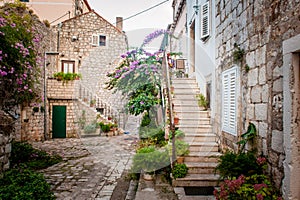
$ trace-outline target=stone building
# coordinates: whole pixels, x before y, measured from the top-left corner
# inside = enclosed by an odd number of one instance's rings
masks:
[[[105,89],[105,84],[108,80],[106,76],[107,72],[112,71],[118,63],[121,55],[127,48],[126,36],[122,31],[122,19],[118,18],[117,28],[93,11],[88,12],[62,22],[54,28],[57,36],[57,49],[56,64],[56,68],[48,68],[49,73],[48,86],[48,90],[49,124],[50,133],[49,137],[79,137],[78,127],[83,116],[87,125],[96,119],[97,113],[95,107],[103,107],[106,118],[111,116],[120,121],[123,104],[119,95],[111,93]],[[82,80],[74,80],[64,84],[62,81],[58,81],[51,78],[55,72],[61,72],[80,73],[82,76]],[[61,136],[62,130],[55,130],[56,127],[62,127],[65,131]],[[91,101],[96,101],[96,106],[89,106]],[[64,119],[56,118],[63,116]],[[54,133],[61,132],[57,135]],[[55,123],[60,124],[56,126]]]
[[[249,122],[253,123],[258,131],[258,141],[259,152],[268,157],[269,165],[269,171],[275,183],[276,187],[281,189],[284,199],[300,199],[300,182],[298,178],[300,172],[299,109],[299,80],[300,20],[300,3],[296,0],[288,0],[284,1],[276,0],[245,0],[241,1],[233,0],[216,0],[216,62],[217,66],[216,73],[216,94],[214,100],[216,104],[215,128],[220,136],[223,148],[237,149],[236,143],[241,135],[247,128]]]

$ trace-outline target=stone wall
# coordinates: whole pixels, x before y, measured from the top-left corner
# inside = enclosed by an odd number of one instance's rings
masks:
[[[0,110],[0,155],[0,172],[2,172],[8,169],[9,169],[9,158],[11,150],[11,142],[13,138],[15,126],[15,122],[12,118],[2,111]]]
[[[59,81],[55,79],[47,79],[47,98],[50,99],[74,99],[78,98],[79,92],[79,84],[80,80],[66,81],[62,81],[64,80]]]
[[[218,69],[217,67],[216,80],[221,80],[222,72],[236,64],[239,66],[240,82],[237,119],[238,127],[238,134],[243,133],[246,129],[249,121],[254,123],[258,131],[258,143],[259,151],[268,157],[270,173],[277,187],[280,188],[284,177],[283,162],[285,156],[283,144],[283,111],[282,107],[283,99],[283,77],[282,66],[283,62],[282,45],[283,41],[300,33],[299,19],[300,5],[297,0],[288,0],[284,1],[276,0],[232,0],[228,1],[222,0],[216,0],[216,54]],[[221,124],[222,97],[221,86],[221,81],[217,85],[217,91],[216,100],[218,105],[217,110],[216,123]],[[219,125],[218,133],[224,135],[222,143],[224,147],[236,148],[235,143],[238,138],[222,132]],[[245,52],[243,59],[239,62],[233,62],[233,53],[236,49],[233,44],[239,45]],[[245,69],[247,64],[250,69]]]

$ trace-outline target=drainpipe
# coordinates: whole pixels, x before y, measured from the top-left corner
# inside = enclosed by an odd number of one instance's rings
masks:
[[[59,23],[58,26],[57,39],[57,53],[59,51],[60,45],[60,32],[62,25],[62,23]]]

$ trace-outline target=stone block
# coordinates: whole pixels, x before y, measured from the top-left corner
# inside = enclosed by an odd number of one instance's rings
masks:
[[[266,45],[265,45],[262,47],[257,49],[256,52],[256,65],[261,65],[266,63]]]
[[[282,67],[280,67],[276,66],[273,71],[273,78],[275,79],[283,75]]]
[[[264,122],[259,122],[258,127],[258,135],[262,137],[263,138],[267,138],[268,124]]]
[[[254,104],[249,104],[247,107],[247,112],[249,120],[251,120],[255,119],[254,108]]]
[[[251,69],[248,73],[248,85],[250,86],[254,86],[258,84],[258,68],[253,68],[255,69]]]
[[[251,98],[251,102],[254,103],[261,103],[261,99],[262,87],[258,85],[254,86],[251,90],[251,94],[250,96]]]
[[[265,84],[266,82],[266,67],[265,66],[261,66],[263,67],[259,68],[259,79],[258,77],[259,84]]]
[[[282,92],[283,90],[283,79],[281,78],[278,79],[273,82],[273,92]]]
[[[262,94],[261,98],[263,103],[268,103],[269,101],[269,86],[270,85],[266,84],[262,86]]]
[[[246,62],[249,66],[250,68],[254,68],[256,66],[255,59],[255,55],[254,57],[255,53],[254,51],[250,51],[252,52],[248,52],[246,55]]]
[[[282,131],[274,130],[272,132],[271,147],[274,151],[281,153],[283,153],[283,133]]]
[[[268,104],[255,104],[255,118],[256,120],[260,120],[262,121],[267,120],[267,114],[268,108]]]

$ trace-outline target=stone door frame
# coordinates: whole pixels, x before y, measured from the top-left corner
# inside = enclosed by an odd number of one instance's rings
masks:
[[[285,159],[283,163],[284,167],[284,176],[282,188],[283,195],[284,199],[300,199],[300,178],[299,180],[300,172],[300,144],[300,136],[299,115],[297,112],[299,109],[300,78],[300,34],[287,40],[283,41],[283,68],[282,66],[283,74],[283,127],[284,135],[283,137],[284,143],[283,143],[285,155]]]

